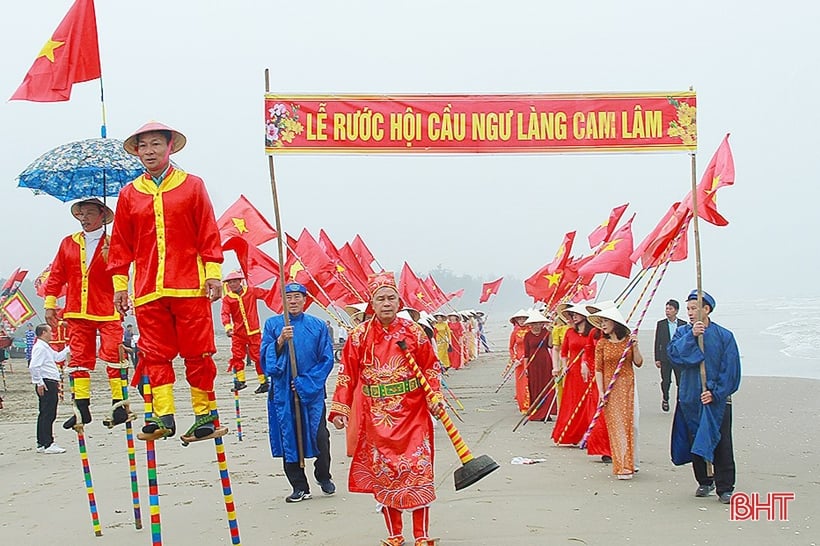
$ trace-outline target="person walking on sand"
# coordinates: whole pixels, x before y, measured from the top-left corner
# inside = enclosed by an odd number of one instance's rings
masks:
[[[331,460],[329,434],[326,419],[326,382],[334,363],[332,343],[327,325],[318,318],[303,312],[307,302],[307,291],[304,285],[292,282],[285,285],[285,304],[290,326],[285,326],[284,315],[273,316],[266,321],[262,341],[262,362],[272,382],[268,398],[269,438],[273,457],[282,457],[285,473],[293,492],[284,501],[294,503],[311,498],[310,487],[303,468],[300,464],[295,424],[294,392],[298,395],[301,411],[303,456],[314,459],[314,476],[324,494],[333,495],[336,489],[330,471]],[[288,343],[289,339],[293,342],[297,373],[294,377]]]
[[[441,368],[432,344],[420,325],[396,315],[404,307],[392,272],[382,272],[369,277],[371,299],[367,311],[375,316],[359,325],[351,332],[345,345],[329,418],[337,429],[346,428],[350,415],[354,392],[361,391],[365,395],[358,406],[360,426],[356,449],[350,466],[348,486],[350,491],[373,494],[385,521],[388,537],[380,542],[382,546],[404,546],[402,510],[412,511],[414,546],[434,545],[438,540],[429,538],[429,506],[436,498],[434,475],[434,436],[431,414],[438,417],[444,410],[440,386]],[[431,389],[433,395],[428,399],[406,354],[398,345],[398,340],[404,342]]]
[[[664,412],[669,412],[669,393],[671,385],[671,378],[674,371],[676,389],[680,383],[680,370],[672,366],[667,353],[667,347],[677,328],[686,324],[686,322],[678,318],[679,304],[678,300],[670,299],[665,306],[665,318],[657,322],[654,340],[655,365],[660,370],[662,399],[661,407]]]
[[[625,480],[631,479],[636,471],[635,458],[636,427],[635,422],[635,384],[634,367],[641,367],[644,359],[639,349],[637,334],[632,333],[617,307],[610,307],[589,316],[590,323],[601,330],[602,336],[595,347],[595,377],[599,398],[603,398],[605,390],[610,383],[617,367],[621,363],[621,369],[609,394],[604,409],[612,460],[612,472],[618,479]]]
[[[134,309],[141,334],[139,342],[140,357],[135,379],[146,373],[153,392],[154,417],[146,423],[138,437],[143,440],[173,436],[176,431],[173,385],[175,377],[172,361],[178,354],[183,358],[196,420],[182,440],[195,441],[225,435],[227,428],[215,429],[209,399],[214,387],[216,368],[212,355],[216,352],[211,304],[222,297],[221,275],[222,249],[212,205],[202,179],[172,166],[169,156],[186,146],[184,134],[158,122],[150,122],[136,131],[123,142],[128,154],[138,156],[146,172],[124,187],[119,194],[109,256],[109,269],[114,275],[114,303],[123,315],[129,310],[128,285],[129,270],[133,264]]]
[[[58,401],[60,373],[55,362],[65,359],[70,352],[70,347],[66,347],[62,352],[56,352],[48,345],[52,338],[52,328],[47,324],[40,324],[34,330],[36,338],[32,350],[32,356],[29,370],[39,401],[39,410],[37,422],[37,452],[47,454],[61,454],[67,450],[54,443],[53,424],[56,418]]]
[[[701,306],[698,305],[698,290],[692,290],[687,299],[687,314],[691,324],[679,327],[669,345],[667,351],[672,364],[680,370],[681,376],[673,423],[671,446],[672,460],[676,466],[691,462],[698,485],[695,497],[707,497],[716,488],[720,503],[729,504],[734,490],[736,475],[732,436],[732,395],[738,390],[741,379],[741,364],[738,347],[732,332],[710,320],[716,304],[714,298],[706,292],[701,292]],[[707,471],[707,463],[713,463],[714,475],[710,476]],[[705,387],[703,381],[702,365],[705,372]],[[702,338],[702,350],[698,340]]]

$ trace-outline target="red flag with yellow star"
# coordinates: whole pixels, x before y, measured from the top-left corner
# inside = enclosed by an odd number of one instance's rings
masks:
[[[434,304],[432,296],[428,293],[424,284],[421,280],[412,270],[409,265],[405,262],[402,269],[398,286],[400,296],[404,302],[405,306],[418,310],[424,310],[430,312],[434,311]]]
[[[721,187],[734,184],[735,178],[735,171],[732,152],[728,142],[729,134],[727,133],[705,170],[701,181],[696,188],[698,216],[706,221],[718,226],[728,225],[728,221],[717,211],[716,192]],[[692,209],[691,191],[682,202],[687,209]]]
[[[579,274],[584,277],[589,278],[598,273],[610,273],[627,278],[630,276],[632,265],[630,258],[633,251],[633,238],[631,226],[635,216],[634,214],[629,221],[615,232],[601,247],[594,257],[579,270]]]
[[[574,230],[565,234],[564,238],[556,253],[553,261],[547,265],[547,272],[552,273],[562,270],[569,259],[570,254],[576,233]]]
[[[259,210],[254,207],[244,195],[240,194],[239,198],[216,220],[222,242],[232,237],[241,237],[252,245],[258,246],[276,237],[276,231],[263,216]]]
[[[608,239],[615,229],[629,203],[614,208],[607,219],[588,235],[589,247],[593,249],[600,244]]]
[[[20,86],[9,100],[25,100],[37,102],[56,102],[69,100],[73,84],[93,80],[101,77],[101,70],[95,12],[93,0],[76,0],[60,24],[41,50]]]
[[[497,294],[498,291],[503,280],[503,277],[495,281],[484,283],[482,287],[482,291],[481,295],[479,299],[479,303],[483,303],[489,300],[490,296]]]

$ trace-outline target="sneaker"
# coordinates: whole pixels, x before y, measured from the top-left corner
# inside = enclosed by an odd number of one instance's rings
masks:
[[[322,492],[326,495],[333,495],[336,491],[336,485],[330,480],[328,480],[323,482],[319,482]]]
[[[663,400],[662,403],[662,411],[667,412],[668,412],[670,408],[668,400]]]
[[[734,493],[730,492],[724,492],[718,494],[718,500],[723,504],[730,504],[732,495]]]
[[[254,392],[254,394],[260,394],[267,393],[269,389],[269,384],[270,383],[266,382],[265,383],[261,383]]]
[[[301,490],[294,490],[292,494],[284,499],[288,503],[295,503],[300,502],[304,500],[308,500],[312,498],[310,492],[306,492]]]
[[[36,451],[38,453],[43,453],[45,451],[45,447],[43,446],[37,446]]]
[[[45,454],[59,454],[64,453],[67,451],[65,449],[59,446],[55,443],[53,443],[48,447],[43,450],[44,455]]]
[[[715,489],[715,484],[710,484],[708,485],[699,485],[695,493],[695,497],[706,497],[710,495]]]

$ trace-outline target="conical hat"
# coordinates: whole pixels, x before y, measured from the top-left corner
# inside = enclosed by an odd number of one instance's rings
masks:
[[[524,322],[525,325],[529,325],[537,323],[548,323],[551,321],[541,313],[537,311],[532,311]]]
[[[561,318],[568,324],[572,323],[571,322],[568,313],[576,313],[581,315],[585,317],[589,317],[589,313],[584,305],[576,304],[569,307],[563,309],[560,313]]]
[[[223,282],[226,282],[232,280],[242,280],[244,279],[244,275],[242,271],[237,269],[230,272],[226,276],[223,280]]]
[[[591,314],[597,313],[603,310],[608,308],[617,307],[614,301],[610,300],[602,300],[598,301],[585,305],[586,310]]]
[[[515,319],[518,318],[528,318],[529,315],[527,311],[522,308],[515,313],[509,317],[509,321],[513,324],[515,324]]]
[[[588,317],[589,322],[595,327],[600,329],[602,319],[609,319],[629,329],[629,327],[619,310],[615,307],[610,307],[603,310]]]
[[[137,137],[141,134],[159,131],[169,131],[172,135],[172,144],[171,154],[176,153],[184,147],[187,141],[186,137],[178,131],[160,122],[152,121],[147,123],[138,129],[124,141],[123,146],[128,154],[137,156]]]
[[[110,224],[114,218],[114,211],[104,203],[104,202],[97,198],[88,198],[76,202],[71,205],[70,210],[73,216],[79,220],[78,216],[80,211],[80,206],[84,204],[91,204],[96,205],[104,210],[103,224]]]

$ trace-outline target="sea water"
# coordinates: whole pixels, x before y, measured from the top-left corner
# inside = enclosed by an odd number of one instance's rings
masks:
[[[711,319],[734,333],[741,355],[742,375],[747,376],[775,376],[820,379],[820,297],[803,298],[770,298],[735,302],[718,300]],[[490,316],[485,330],[494,350],[506,350],[511,327],[507,318]],[[647,315],[640,326],[641,342],[646,358],[651,358],[652,339],[657,321],[663,318],[661,309],[658,316]],[[687,320],[684,307],[678,317]]]

